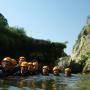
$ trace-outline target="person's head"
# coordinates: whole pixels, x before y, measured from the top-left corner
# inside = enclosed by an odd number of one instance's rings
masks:
[[[20,66],[21,70],[21,73],[26,73],[28,70],[28,63],[26,62],[22,62]]]
[[[49,73],[49,67],[47,66],[43,66],[42,69],[42,74],[44,75],[48,75]]]
[[[17,61],[15,59],[11,59],[13,67],[14,66],[18,65],[17,64]]]
[[[33,71],[33,63],[32,62],[28,62],[28,71]]]
[[[59,75],[60,69],[58,66],[54,66],[56,67],[53,67],[53,74],[55,75]]]
[[[12,63],[12,61],[10,57],[5,57],[2,61],[2,67],[6,70],[11,70],[13,66]]]
[[[65,68],[65,76],[71,76],[71,69],[69,68]]]
[[[38,70],[38,62],[36,61],[34,62],[33,63],[33,69],[34,71]]]
[[[27,59],[23,56],[22,56],[20,57],[19,58],[19,62],[18,60],[19,64],[19,65],[23,62],[27,61],[25,60]]]

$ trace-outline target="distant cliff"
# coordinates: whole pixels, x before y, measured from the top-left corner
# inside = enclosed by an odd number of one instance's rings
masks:
[[[71,56],[71,62],[72,62],[76,63],[81,66],[81,71],[85,72],[89,72],[90,70],[90,62],[89,64],[90,60],[90,17],[88,17],[86,24],[83,28],[79,35],[77,40],[73,48]]]
[[[74,46],[73,47],[72,54],[69,56],[63,57],[58,59],[58,65],[64,69],[64,68],[69,67],[71,68],[73,73],[83,72],[88,73],[86,72],[90,72],[90,17],[88,17],[86,24],[83,28],[79,35],[78,36],[78,37]]]

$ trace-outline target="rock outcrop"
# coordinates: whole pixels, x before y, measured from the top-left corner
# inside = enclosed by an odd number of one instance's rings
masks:
[[[90,73],[90,57],[86,62],[86,63],[83,69],[83,72],[88,73]]]
[[[65,68],[69,66],[70,66],[70,56],[64,56],[66,57],[59,58],[58,61],[58,65],[61,69],[63,72]]]
[[[87,73],[85,72],[90,72],[90,16],[87,20],[87,23],[86,24],[78,36],[78,38],[73,48],[72,53],[69,57],[67,56],[68,57],[63,57],[59,59],[58,65],[62,67],[62,68],[69,67],[71,68],[73,73],[83,72]]]
[[[87,22],[83,29],[79,35],[75,45],[74,45],[71,56],[71,62],[77,63],[76,67],[78,64],[80,67],[79,66],[80,71],[81,71],[85,72],[90,71],[90,18],[88,18]]]

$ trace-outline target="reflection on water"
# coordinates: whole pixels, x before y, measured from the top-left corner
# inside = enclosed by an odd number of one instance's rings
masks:
[[[90,90],[90,76],[88,75],[74,75],[71,77],[64,77],[64,75],[62,74],[59,76],[54,76],[51,74],[48,76],[44,76],[40,75],[36,76],[22,77],[10,77],[3,79],[0,80],[0,90]]]

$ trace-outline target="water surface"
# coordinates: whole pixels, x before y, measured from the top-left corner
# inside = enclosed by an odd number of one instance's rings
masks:
[[[60,74],[60,76],[53,76],[51,73],[49,76],[45,76],[39,75],[35,76],[23,77],[9,77],[2,79],[0,79],[0,90],[90,90],[90,75],[86,75],[76,74],[77,75],[73,74],[72,77],[64,77],[64,74]]]

